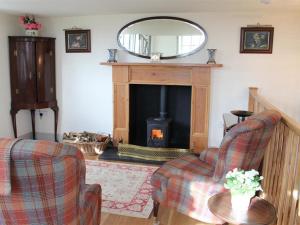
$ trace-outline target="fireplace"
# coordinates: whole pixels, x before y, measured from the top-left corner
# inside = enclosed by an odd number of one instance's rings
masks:
[[[160,110],[159,104],[153,103],[151,99],[153,96],[148,94],[142,98],[132,99],[132,91],[142,91],[138,88],[136,89],[131,86],[158,86],[151,90],[159,98],[161,85],[168,85],[168,102],[167,111],[169,116],[172,120],[170,127],[169,145],[172,146],[176,140],[180,140],[183,132],[179,132],[174,127],[183,125],[181,122],[174,124],[174,118],[168,108],[172,105],[169,98],[171,90],[177,87],[190,87],[191,100],[189,102],[189,106],[185,106],[180,105],[176,110],[171,110],[175,112],[184,110],[188,107],[190,111],[189,118],[189,126],[184,126],[187,130],[183,133],[188,133],[188,136],[182,138],[188,138],[188,147],[198,152],[207,147],[208,143],[208,131],[210,91],[211,70],[217,67],[222,67],[222,64],[209,64],[177,63],[119,63],[100,63],[104,65],[112,66],[114,106],[114,118],[113,133],[114,143],[121,141],[124,143],[134,143],[145,146],[148,144],[144,140],[147,134],[147,130],[146,125],[138,128],[134,127],[141,123],[146,124],[146,120],[150,117],[157,117]],[[132,100],[138,101],[137,108],[132,108]],[[147,110],[147,114],[140,114],[139,112]],[[151,102],[145,105],[145,99]],[[143,107],[138,107],[139,103],[144,104]],[[132,109],[135,109],[135,114],[132,113]],[[132,141],[132,136],[137,137]],[[136,136],[131,134],[136,132]],[[185,104],[186,100],[181,103]]]

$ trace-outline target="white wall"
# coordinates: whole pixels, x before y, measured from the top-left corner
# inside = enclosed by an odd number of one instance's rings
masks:
[[[0,14],[0,41],[1,45],[0,58],[0,100],[1,104],[0,109],[0,116],[1,120],[0,124],[0,137],[8,136],[9,137],[13,137],[13,132],[11,119],[10,114],[10,106],[11,102],[10,87],[9,62],[8,37],[8,36],[13,35],[20,35],[21,30],[18,23],[18,18],[14,16],[11,16]],[[17,115],[17,121],[18,135],[22,135],[31,131],[30,124],[30,117],[28,112],[24,111],[20,111]]]
[[[223,64],[223,68],[213,69],[212,74],[211,99],[210,134],[209,141],[210,145],[219,145],[222,138],[222,114],[233,109],[247,109],[248,95],[248,86],[258,86],[262,94],[293,117],[300,121],[300,90],[299,86],[300,80],[299,70],[300,48],[300,27],[295,25],[300,23],[300,15],[291,13],[274,14],[266,13],[195,13],[193,14],[167,14],[171,16],[179,16],[199,23],[208,32],[208,42],[205,48],[217,48],[216,61]],[[86,130],[112,132],[112,91],[111,68],[98,64],[107,60],[107,48],[117,48],[116,36],[119,29],[127,23],[133,20],[152,15],[142,15],[132,14],[130,15],[116,15],[55,18],[48,18],[41,20],[45,28],[43,33],[57,38],[56,48],[57,52],[57,71],[58,97],[60,109],[59,133],[67,131],[81,131]],[[275,27],[273,54],[239,54],[240,32],[240,27],[256,23],[270,24]],[[64,32],[63,30],[74,26],[91,29],[92,39],[92,53],[65,53]],[[46,112],[46,116],[38,122],[38,131],[49,133],[53,130],[53,118],[52,113]],[[172,62],[183,62],[206,63],[207,59],[207,52],[204,50],[192,56],[176,60]],[[136,62],[145,60],[130,55],[124,52],[119,52],[119,61],[131,61]]]

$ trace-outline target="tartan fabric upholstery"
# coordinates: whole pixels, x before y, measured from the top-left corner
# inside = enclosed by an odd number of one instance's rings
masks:
[[[206,203],[210,197],[217,193],[226,191],[223,186],[226,173],[233,168],[241,168],[247,170],[254,169],[258,169],[266,147],[269,141],[275,126],[281,117],[279,113],[275,111],[265,111],[251,117],[245,121],[237,125],[226,134],[219,149],[213,148],[207,149],[200,153],[200,156],[192,155],[185,156],[168,162],[161,166],[153,175],[151,180],[154,190],[152,196],[154,200],[167,207],[175,208],[176,210],[193,218],[208,223],[221,224],[225,222],[211,214]]]
[[[85,185],[85,162],[82,153],[74,147],[67,145],[46,141],[20,140],[13,147],[11,151],[11,181],[12,187],[10,196],[0,195],[0,224],[3,225],[84,225],[96,225],[100,224],[101,197],[101,189],[100,185]],[[0,151],[3,147],[3,139],[0,139]]]
[[[275,126],[279,121],[281,119],[281,115],[277,112],[273,110],[268,110],[261,113],[252,116],[242,123],[233,127],[227,134],[222,141],[218,157],[219,159],[217,163],[214,175],[214,179],[219,180],[224,179],[227,172],[235,168],[240,168],[245,170],[254,169],[258,169],[264,154],[264,151],[268,144],[272,134]]]
[[[219,153],[219,149],[217,148],[209,148],[204,150],[203,150],[199,156],[199,159],[209,164],[214,166],[214,164],[215,166],[218,159]]]
[[[0,139],[0,195],[6,195],[6,196],[11,194],[11,181],[10,176],[11,178],[11,174],[10,167],[11,169],[10,162],[10,153],[11,149],[18,140],[4,139]]]

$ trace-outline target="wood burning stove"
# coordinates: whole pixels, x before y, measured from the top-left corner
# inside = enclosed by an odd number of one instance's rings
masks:
[[[148,118],[147,121],[147,146],[154,147],[168,147],[169,141],[169,132],[171,120],[170,118],[167,118],[166,106],[167,102],[166,103],[167,93],[167,87],[164,85],[162,85],[160,91],[160,116],[157,118]]]

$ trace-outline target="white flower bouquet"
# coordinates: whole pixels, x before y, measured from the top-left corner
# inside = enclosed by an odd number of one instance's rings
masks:
[[[226,181],[224,184],[225,188],[230,190],[231,194],[232,205],[233,209],[235,207],[240,208],[244,202],[245,207],[248,208],[251,199],[255,194],[256,191],[261,190],[262,192],[262,188],[260,183],[263,178],[263,177],[259,175],[258,171],[257,171],[253,169],[249,171],[239,170],[236,167],[233,171],[229,171],[226,175]]]

